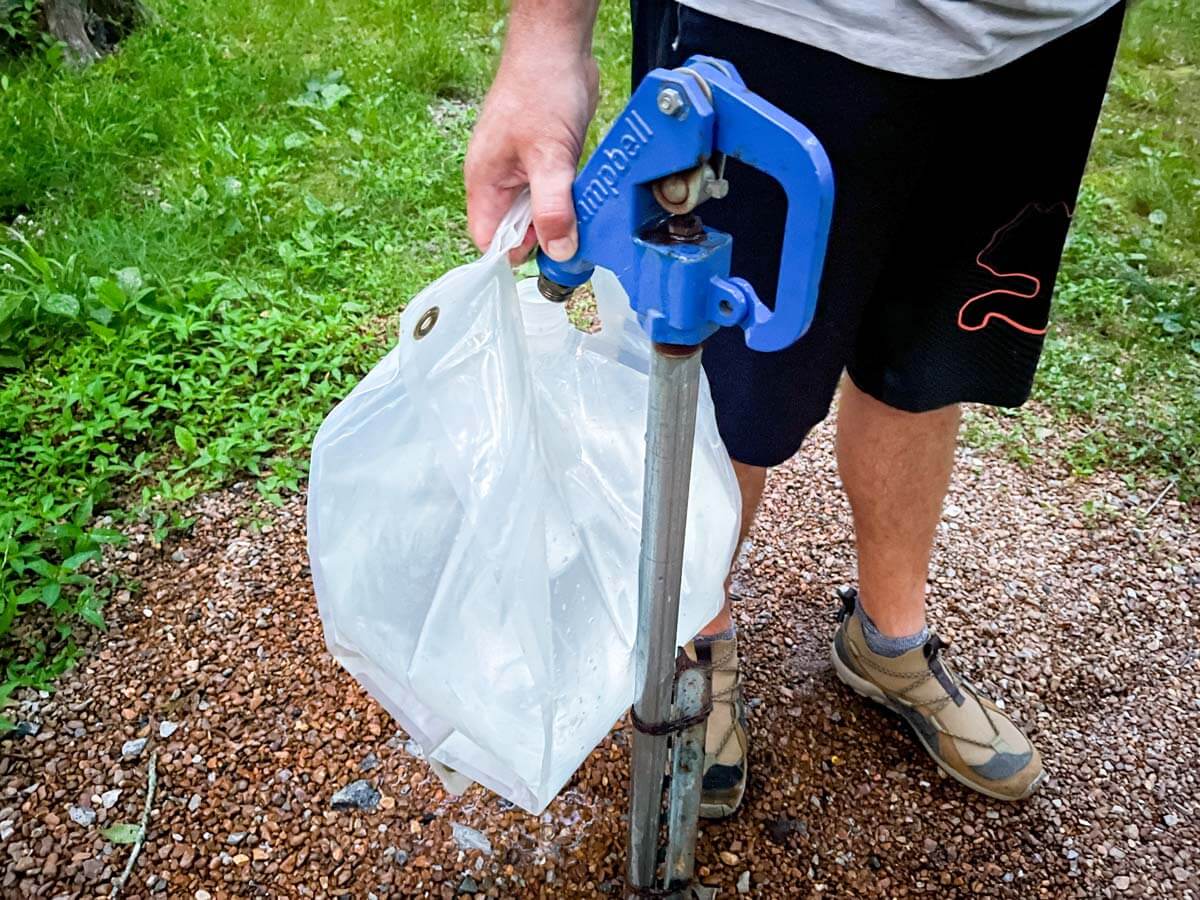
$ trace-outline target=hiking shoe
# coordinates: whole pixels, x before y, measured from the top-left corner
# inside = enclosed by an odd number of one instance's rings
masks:
[[[855,691],[895,712],[911,726],[919,742],[944,772],[962,784],[995,799],[1014,801],[1028,797],[1045,779],[1040,753],[1009,717],[947,666],[941,655],[946,646],[933,634],[924,645],[894,658],[873,653],[866,642],[859,616],[853,615],[857,605],[857,591],[850,589],[838,591],[843,603],[832,647],[832,662],[840,680]]]
[[[712,709],[707,720],[700,811],[700,818],[721,819],[735,814],[742,800],[748,779],[748,737],[745,708],[742,697],[736,634],[732,639],[708,641],[701,640],[690,642],[684,648],[688,656],[706,668],[711,679]]]

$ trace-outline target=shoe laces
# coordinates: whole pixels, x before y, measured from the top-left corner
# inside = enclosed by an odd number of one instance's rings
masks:
[[[719,703],[729,706],[731,710],[730,723],[713,755],[718,756],[724,751],[730,739],[735,736],[738,722],[744,724],[744,712],[741,702],[741,689],[743,682],[740,661],[733,662],[737,656],[737,648],[736,641],[730,641],[727,649],[719,658],[715,658],[707,665],[711,685],[715,672],[732,673],[734,677],[732,683],[727,687],[719,691],[711,691],[711,698],[714,706]]]
[[[904,690],[895,692],[895,696],[909,706],[919,705],[927,708],[934,725],[940,732],[953,739],[987,749],[995,749],[999,732],[992,713],[982,701],[978,692],[970,682],[952,670],[942,657],[942,652],[950,645],[934,633],[927,641],[923,651],[927,664],[925,669],[915,672],[897,672],[880,665],[865,656],[862,660],[877,671],[911,682]],[[992,731],[992,740],[986,741],[959,734],[945,727],[936,717],[949,703],[968,702],[968,697],[980,708]],[[909,698],[931,679],[936,680],[944,692],[942,696],[934,700],[917,702]]]

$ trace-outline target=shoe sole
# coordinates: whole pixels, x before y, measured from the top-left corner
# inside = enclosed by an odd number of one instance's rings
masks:
[[[746,782],[750,781],[749,772],[738,790],[737,796],[727,803],[705,803],[701,799],[700,810],[700,817],[707,822],[719,822],[724,818],[731,818],[737,815],[738,810],[742,808],[742,800],[746,795]]]
[[[738,789],[736,795],[730,802],[710,803],[701,802],[698,815],[700,819],[708,821],[718,821],[730,818],[740,810],[750,776],[748,772]]]
[[[1009,802],[1023,801],[1037,790],[1045,780],[1047,773],[1044,769],[1030,784],[1022,794],[1015,796],[998,793],[972,781],[944,762],[924,738],[920,731],[909,723],[907,711],[897,704],[893,703],[879,687],[854,673],[841,659],[836,648],[836,643],[831,643],[831,657],[835,672],[841,682],[861,696],[878,704],[899,716],[905,723],[929,756],[943,772],[964,786],[994,799]]]

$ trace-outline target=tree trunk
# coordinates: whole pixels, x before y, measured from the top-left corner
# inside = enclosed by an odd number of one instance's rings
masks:
[[[49,34],[66,45],[68,53],[74,61],[80,64],[87,64],[99,59],[101,54],[93,44],[87,32],[86,23],[88,11],[85,7],[85,0],[45,0],[43,9],[46,20],[46,29]]]
[[[43,11],[47,33],[65,44],[70,58],[82,66],[100,59],[103,54],[112,50],[119,39],[148,17],[148,12],[139,0],[44,0]]]

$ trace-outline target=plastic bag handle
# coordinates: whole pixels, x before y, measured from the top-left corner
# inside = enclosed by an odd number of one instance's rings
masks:
[[[529,190],[525,189],[514,201],[511,207],[497,227],[487,252],[487,256],[497,256],[519,247],[525,237],[532,222],[532,210]]]

